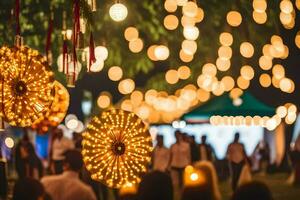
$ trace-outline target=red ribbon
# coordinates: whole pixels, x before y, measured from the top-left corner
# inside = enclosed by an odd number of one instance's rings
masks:
[[[15,0],[15,11],[16,25],[16,35],[20,35],[20,24],[19,20],[20,10],[20,0]]]
[[[88,71],[90,71],[91,67],[92,64],[96,61],[95,52],[94,47],[95,49],[94,44],[94,40],[92,32],[90,34],[89,49],[89,62]]]
[[[76,68],[77,62],[76,47],[78,39],[78,35],[80,32],[80,9],[79,0],[74,0],[74,7],[73,20],[74,20],[73,29],[73,62],[74,70],[73,77],[74,75],[73,80],[77,79],[76,78]]]

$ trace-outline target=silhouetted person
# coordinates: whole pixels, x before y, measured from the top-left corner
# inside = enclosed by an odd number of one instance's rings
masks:
[[[232,189],[235,190],[237,186],[240,176],[241,172],[243,168],[246,163],[246,155],[244,147],[245,146],[241,143],[239,141],[240,136],[239,133],[236,133],[234,137],[234,141],[228,146],[227,153],[227,157],[229,161],[231,170],[232,178]]]
[[[2,157],[2,153],[1,146],[0,147],[0,200],[1,198],[5,199],[6,198],[8,185],[7,179],[7,175],[6,160]]]
[[[172,145],[170,149],[171,153],[170,164],[173,181],[178,183],[179,188],[182,188],[183,183],[182,180],[184,169],[187,165],[191,164],[191,152],[189,143],[185,142],[182,134],[178,131],[175,132],[176,143]]]
[[[208,136],[205,135],[201,136],[201,143],[199,145],[199,157],[200,161],[209,161],[213,162],[214,158],[214,151],[211,145],[207,143],[207,137]]]
[[[195,140],[195,136],[190,136],[189,139],[191,140],[189,140],[191,152],[191,162],[193,163],[199,161],[199,153],[198,146]]]
[[[300,133],[295,142],[295,143],[294,147],[292,151],[292,157],[294,170],[295,172],[294,185],[299,186],[300,184]]]
[[[143,177],[138,189],[138,195],[137,195],[139,200],[173,200],[173,190],[172,181],[170,177],[170,176],[165,173],[157,171],[154,171],[147,174]]]
[[[32,145],[29,145],[27,150],[28,152],[28,164],[29,168],[28,169],[29,177],[37,179],[40,179],[43,175],[43,166],[41,161],[39,157],[38,157],[34,148]]]
[[[83,166],[83,162],[81,153],[76,150],[69,150],[65,153],[64,166],[64,170],[63,174],[44,177],[41,181],[44,186],[46,190],[52,198],[54,200],[92,200],[96,200],[96,197],[93,191],[89,186],[82,182],[79,178],[79,173]]]
[[[221,199],[221,195],[218,186],[218,180],[217,176],[216,171],[212,163],[207,161],[200,161],[195,164],[194,168],[197,172],[199,177],[198,176],[198,180],[194,180],[193,184],[189,183],[186,179],[190,179],[189,174],[185,174],[185,184],[181,200],[219,200]]]
[[[157,138],[157,144],[155,148],[154,147],[153,156],[153,170],[156,170],[164,172],[167,170],[170,160],[170,150],[164,146],[164,138],[162,135],[158,135]]]
[[[272,194],[271,193],[268,187],[263,183],[256,181],[252,181],[254,182],[247,183],[239,187],[234,193],[231,199],[232,200],[273,200]]]
[[[13,200],[46,200],[45,195],[45,191],[43,186],[38,180],[31,178],[21,178],[23,179],[19,179],[16,183],[13,190]]]

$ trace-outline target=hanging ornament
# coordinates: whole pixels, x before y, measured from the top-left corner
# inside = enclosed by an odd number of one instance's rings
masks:
[[[53,73],[46,62],[46,58],[42,57],[37,51],[24,46],[16,46],[11,48],[5,47],[0,48],[0,54],[1,86],[0,102],[2,106],[2,115],[4,118],[10,125],[24,127],[31,126],[33,122],[44,115],[48,111],[53,99]]]
[[[49,111],[42,117],[35,121],[33,125],[32,126],[33,129],[37,129],[38,134],[39,133],[44,133],[48,131],[50,126],[51,127],[55,127],[59,125],[63,120],[64,119],[68,109],[69,105],[70,98],[69,94],[67,90],[62,84],[57,81],[54,82],[54,86],[55,94],[54,99]]]
[[[123,4],[119,3],[116,3],[110,7],[109,12],[110,17],[115,21],[118,22],[122,21],[127,17],[128,13],[127,7]]]
[[[82,153],[84,158],[83,159],[88,170],[90,171],[92,179],[100,181],[110,187],[115,188],[119,188],[123,185],[129,182],[135,184],[139,182],[142,174],[146,172],[149,163],[151,159],[151,153],[153,149],[151,137],[145,124],[133,113],[121,110],[110,110],[104,112],[100,115],[93,118],[90,124],[88,124],[87,129],[83,134],[83,148]]]

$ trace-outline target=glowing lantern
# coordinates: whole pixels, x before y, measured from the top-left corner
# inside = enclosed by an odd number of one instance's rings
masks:
[[[115,66],[111,67],[108,71],[108,76],[110,80],[114,81],[118,81],[122,78],[123,74],[122,68],[118,66]]]
[[[103,92],[98,98],[97,100],[97,104],[100,108],[104,109],[109,107],[111,103],[111,98],[109,94],[105,92]]]
[[[196,40],[198,38],[199,34],[199,29],[197,27],[193,26],[185,26],[183,32],[184,37],[189,40]]]
[[[127,16],[128,15],[128,11],[126,6],[120,3],[115,3],[117,4],[112,5],[109,10],[109,14],[112,19],[117,22],[123,21]]]
[[[248,65],[246,65],[242,67],[240,72],[242,77],[247,80],[252,80],[254,76],[254,71],[252,67]]]
[[[191,1],[187,2],[183,7],[182,10],[184,15],[188,16],[189,17],[196,17],[198,10],[198,6],[196,5],[197,4]]]
[[[139,34],[138,30],[134,27],[129,27],[125,30],[124,35],[125,39],[130,42],[131,41],[137,39],[138,39],[139,35]]]
[[[87,169],[91,174],[91,178],[94,180],[100,181],[110,187],[115,188],[119,188],[123,185],[129,182],[133,184],[137,184],[142,174],[146,173],[147,167],[151,160],[151,153],[153,149],[151,137],[147,128],[143,121],[133,113],[121,110],[111,110],[106,112],[102,112],[99,116],[95,116],[88,125],[86,130],[83,134],[82,149],[83,160]]]
[[[189,67],[185,66],[180,66],[182,67],[179,67],[177,71],[178,71],[178,76],[179,78],[184,80],[189,78],[191,74],[191,71]]]
[[[219,39],[220,43],[224,46],[231,46],[233,42],[233,38],[232,34],[231,34],[227,32],[224,32],[220,34]]]
[[[165,73],[165,78],[168,83],[171,84],[176,84],[178,81],[179,80],[178,73],[176,70],[168,70],[166,74]]]
[[[178,26],[179,22],[178,18],[174,15],[167,15],[164,19],[164,25],[166,29],[171,30],[175,30]]]
[[[272,82],[270,75],[265,73],[266,74],[263,74],[260,76],[259,81],[262,87],[271,87],[269,86],[273,83]]]
[[[191,40],[184,40],[182,43],[182,49],[186,54],[190,55],[194,55],[197,50],[197,43],[195,41]]]
[[[131,79],[125,79],[121,81],[120,80],[118,87],[119,92],[122,94],[128,94],[132,92],[135,88],[135,84],[133,80]]]
[[[222,71],[226,71],[230,68],[231,64],[230,60],[229,59],[225,59],[219,58],[216,60],[216,65],[218,69],[218,70]]]
[[[253,56],[254,52],[254,48],[252,44],[248,42],[243,42],[240,46],[240,52],[243,57],[247,58],[251,58]]]
[[[102,60],[105,61],[108,57],[108,51],[106,47],[102,46],[97,46],[95,49],[95,55],[96,59]]]
[[[166,0],[164,4],[164,6],[166,10],[166,11],[171,12],[175,12],[177,9],[177,4],[176,0]]]
[[[240,13],[236,11],[230,11],[227,15],[226,20],[227,18],[227,23],[232,26],[235,27],[239,26],[240,25],[242,21],[242,17]]]
[[[169,57],[170,51],[169,53],[169,48],[163,45],[160,45],[156,47],[154,51],[154,55],[156,59],[157,58],[159,60],[165,60]]]
[[[144,45],[142,40],[139,38],[134,40],[133,40],[129,42],[129,49],[134,53],[140,53],[138,52],[142,51]]]

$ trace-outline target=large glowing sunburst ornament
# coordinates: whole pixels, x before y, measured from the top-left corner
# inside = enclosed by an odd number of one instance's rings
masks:
[[[150,134],[146,126],[140,118],[139,118],[133,113],[121,110],[112,110],[103,112],[100,116],[94,117],[83,134],[83,148],[82,152],[87,169],[91,172],[92,179],[102,182],[108,186],[114,188],[119,188],[123,185],[129,182],[133,184],[138,183],[142,174],[146,172],[147,166],[151,160],[152,142]]]
[[[5,47],[0,48],[0,69],[1,71],[0,96],[1,113],[4,118],[10,125],[22,127],[31,126],[33,122],[44,115],[48,111],[53,99],[53,73],[50,69],[44,57],[40,55],[37,51],[24,46],[11,48],[3,46]]]
[[[31,128],[37,129],[38,133],[44,133],[48,131],[50,126],[51,127],[55,127],[59,125],[63,120],[64,119],[68,109],[69,105],[70,96],[67,90],[62,84],[55,80],[54,85],[55,95],[49,111],[44,116],[35,121]]]

